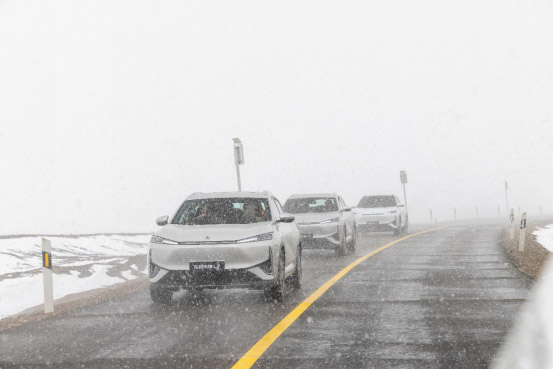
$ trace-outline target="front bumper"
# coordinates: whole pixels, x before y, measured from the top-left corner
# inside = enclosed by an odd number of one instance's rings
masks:
[[[300,230],[301,240],[303,247],[312,248],[326,248],[331,247],[333,248],[340,244],[340,229],[339,224],[337,222],[328,224],[314,223],[303,223],[297,224]]]
[[[160,287],[174,289],[176,290],[182,288],[210,288],[214,289],[233,288],[264,289],[274,284],[275,280],[275,276],[273,272],[272,257],[259,265],[251,268],[214,271],[169,270],[161,268],[152,262],[149,262],[149,280],[152,288]]]
[[[357,228],[361,230],[364,229],[372,231],[389,231],[397,229],[396,218],[396,214],[380,214],[376,215],[366,214],[355,214],[355,221]]]

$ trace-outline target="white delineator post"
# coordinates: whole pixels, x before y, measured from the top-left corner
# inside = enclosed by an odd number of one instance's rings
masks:
[[[526,230],[526,212],[523,212],[521,215],[520,231],[519,244],[519,251],[522,252],[524,251],[525,236]]]
[[[238,191],[241,191],[241,185],[240,172],[239,165],[245,164],[244,163],[244,161],[243,146],[239,138],[233,138],[234,146],[234,151],[236,170],[237,179]]]
[[[54,312],[53,293],[52,265],[51,248],[51,243],[48,239],[42,238],[42,252],[43,274],[44,298],[44,312],[49,313]]]
[[[514,239],[514,235],[515,231],[514,230],[514,223],[513,225],[514,219],[514,208],[510,209],[510,239],[512,240]]]

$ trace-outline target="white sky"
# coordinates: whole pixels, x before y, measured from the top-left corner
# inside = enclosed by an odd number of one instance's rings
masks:
[[[236,181],[231,137],[240,137],[245,147],[245,165],[241,167],[243,190],[272,190],[283,202],[291,193],[337,191],[353,206],[366,194],[395,193],[400,196],[399,170],[408,171],[408,203],[412,221],[427,221],[430,207],[438,220],[452,219],[452,208],[457,207],[458,218],[473,217],[477,205],[481,216],[496,216],[498,204],[505,214],[504,178],[510,182],[510,204],[532,214],[552,213],[553,190],[552,69],[552,3],[548,1],[325,1],[196,1],[0,1],[0,234],[28,233],[147,232],[154,229],[156,216],[172,213],[190,192],[236,190]]]

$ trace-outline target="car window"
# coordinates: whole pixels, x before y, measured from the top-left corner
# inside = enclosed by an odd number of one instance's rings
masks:
[[[277,199],[273,198],[273,200],[276,206],[279,213],[280,214],[284,213],[283,208],[280,203]]]
[[[208,199],[189,200],[185,201],[172,220],[172,224],[189,225],[228,224],[245,224],[270,221],[271,217],[268,200],[263,198],[212,198]]]
[[[316,213],[335,212],[339,210],[336,198],[321,197],[323,198],[300,198],[288,199],[285,203],[284,210],[289,213],[293,214],[300,213]]]
[[[360,201],[357,207],[360,208],[373,208],[388,207],[392,207],[396,206],[396,202],[393,196],[364,196]]]

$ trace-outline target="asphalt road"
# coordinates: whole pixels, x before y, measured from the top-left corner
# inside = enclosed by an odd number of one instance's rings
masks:
[[[488,366],[512,324],[516,313],[527,296],[531,283],[509,263],[498,244],[501,226],[492,224],[459,224],[403,240],[359,264],[312,305],[270,346],[253,367],[260,368],[478,368]],[[341,258],[326,250],[305,250],[303,262],[303,289],[288,295],[284,304],[267,302],[259,292],[238,290],[209,291],[203,296],[193,296],[186,292],[176,293],[170,306],[161,307],[153,304],[146,290],[58,315],[52,318],[0,332],[0,368],[24,367],[89,368],[230,368],[268,331],[308,296],[343,268],[358,258],[394,240],[392,234],[375,233],[360,237],[356,253]]]

